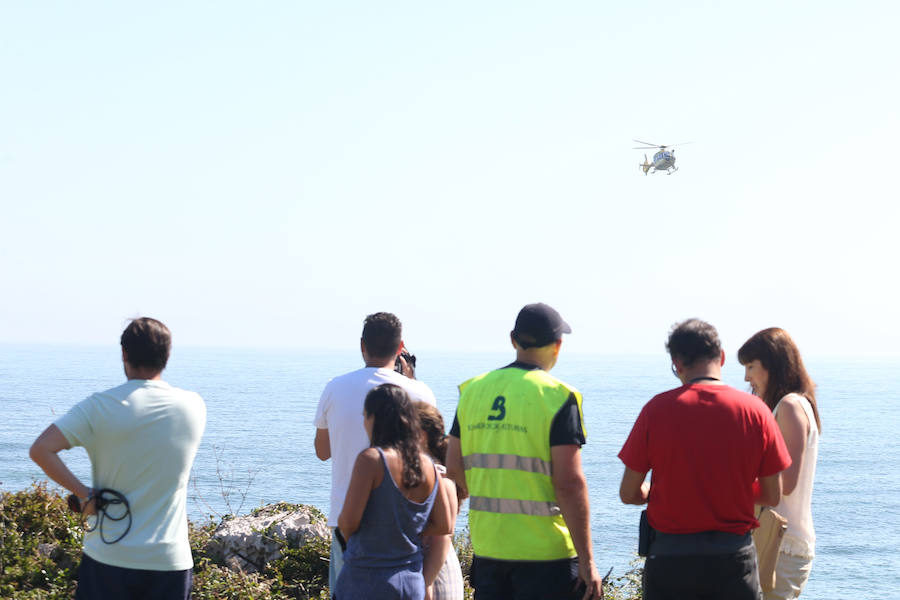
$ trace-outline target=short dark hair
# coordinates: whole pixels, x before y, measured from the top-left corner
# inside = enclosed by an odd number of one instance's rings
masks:
[[[696,318],[692,318],[675,324],[671,329],[666,346],[671,358],[680,360],[686,367],[691,367],[697,360],[714,360],[720,358],[722,350],[717,331],[711,324]]]
[[[171,346],[171,334],[168,328],[161,322],[153,318],[141,317],[132,320],[122,333],[120,340],[121,346],[127,355],[127,362],[133,367],[146,367],[161,371],[165,368],[170,354]]]
[[[385,312],[379,312],[367,316],[365,320],[362,335],[362,340],[369,355],[376,358],[385,358],[395,355],[400,346],[402,339],[402,325],[400,321],[395,315]]]

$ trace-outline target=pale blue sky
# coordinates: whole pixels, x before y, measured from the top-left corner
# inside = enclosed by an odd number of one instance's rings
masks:
[[[894,144],[900,137],[897,26],[900,10],[894,2],[625,3],[573,2],[336,2],[70,3],[5,3],[0,9],[0,204],[0,342],[114,343],[126,318],[144,313],[167,321],[180,345],[354,347],[366,313],[387,309],[401,316],[412,349],[502,350],[518,308],[539,299],[556,306],[575,329],[566,346],[577,351],[659,353],[670,323],[695,315],[718,325],[730,355],[754,331],[775,324],[789,329],[806,353],[820,355],[898,355],[898,207]],[[632,137],[665,144],[694,141],[678,150],[678,173],[642,176]]]

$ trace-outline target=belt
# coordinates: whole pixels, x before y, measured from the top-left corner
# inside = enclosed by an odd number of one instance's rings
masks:
[[[648,554],[659,555],[706,555],[733,554],[753,545],[751,533],[739,534],[717,531],[709,531],[685,534],[672,534],[655,531],[655,537],[651,543]]]

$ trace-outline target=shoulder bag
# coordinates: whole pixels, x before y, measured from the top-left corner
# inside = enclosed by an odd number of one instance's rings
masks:
[[[760,583],[763,592],[768,592],[775,588],[776,567],[782,543],[787,527],[787,520],[770,507],[761,507],[758,516],[760,526],[752,532],[753,541],[756,547]]]

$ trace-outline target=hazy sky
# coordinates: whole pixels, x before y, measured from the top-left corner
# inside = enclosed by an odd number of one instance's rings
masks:
[[[526,302],[545,301],[558,308],[574,329],[566,346],[577,351],[659,353],[671,323],[695,315],[718,325],[730,355],[751,333],[773,324],[787,328],[808,355],[899,355],[899,219],[895,148],[900,137],[897,27],[900,5],[894,2],[583,2],[304,2],[4,3],[0,9],[0,342],[114,343],[127,317],[150,314],[170,324],[177,345],[355,347],[365,314],[386,309],[401,316],[412,349],[504,349],[516,312]],[[677,149],[678,173],[643,176],[633,138],[664,144],[693,141]]]

